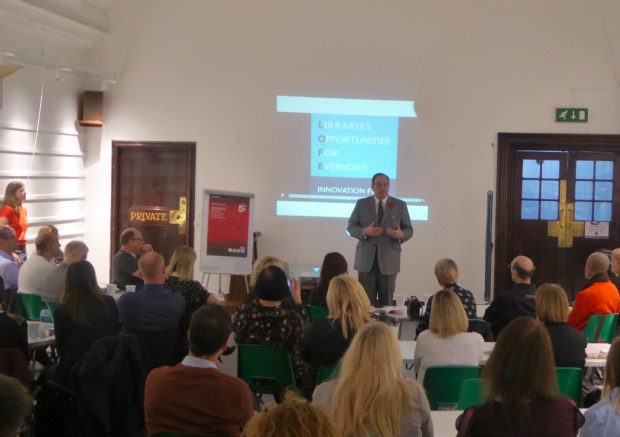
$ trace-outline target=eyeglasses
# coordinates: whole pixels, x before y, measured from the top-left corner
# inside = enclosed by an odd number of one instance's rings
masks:
[[[132,240],[144,241],[143,238],[132,238]]]

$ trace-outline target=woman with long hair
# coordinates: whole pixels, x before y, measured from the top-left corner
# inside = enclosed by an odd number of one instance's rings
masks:
[[[482,372],[482,378],[488,380],[487,395],[489,400],[485,404],[469,408],[457,420],[456,426],[459,431],[459,436],[494,436],[500,434],[507,437],[516,436],[542,437],[547,436],[576,436],[584,421],[583,416],[573,401],[559,396],[556,378],[554,358],[550,338],[544,325],[532,317],[519,317],[508,324],[501,332],[490,357]]]
[[[484,340],[481,335],[475,332],[468,332],[468,319],[461,301],[455,292],[449,289],[437,291],[433,298],[433,305],[430,315],[429,329],[421,332],[417,339],[414,357],[414,368],[418,376],[418,382],[423,383],[426,369],[431,366],[450,365],[478,365],[483,355]]]
[[[181,295],[184,299],[186,304],[184,313],[179,324],[184,337],[189,326],[189,322],[194,311],[206,303],[220,303],[215,295],[210,293],[197,281],[193,280],[194,264],[197,258],[196,252],[189,246],[179,246],[174,251],[165,272],[166,278],[164,287],[176,294]]]
[[[26,198],[26,191],[24,183],[17,181],[12,181],[6,186],[5,193],[0,211],[0,225],[7,225],[14,229],[18,242],[18,247],[16,251],[22,262],[26,260],[26,231],[28,227],[28,222],[26,209],[22,206]]]
[[[345,258],[339,252],[330,252],[325,255],[321,268],[319,282],[316,288],[311,292],[308,303],[311,305],[323,307],[327,307],[327,302],[326,298],[330,281],[336,276],[346,274],[348,270],[348,266]]]
[[[568,316],[568,300],[565,291],[560,285],[556,284],[547,283],[542,285],[536,290],[535,299],[538,320],[544,323],[551,340],[556,366],[565,367],[579,367],[583,368],[585,364],[586,354],[587,339],[584,334],[566,323]]]
[[[402,377],[402,359],[397,339],[390,327],[381,322],[371,322],[366,324],[358,331],[343,358],[338,379],[321,384],[314,391],[313,402],[323,407],[333,420],[339,434],[344,437],[356,437],[433,436],[433,429],[428,400],[421,386],[415,381]]]
[[[619,435],[620,431],[620,337],[616,337],[612,344],[607,356],[602,396],[600,401],[588,409],[585,413],[585,423],[580,432],[580,437],[593,437]]]
[[[363,326],[370,321],[370,303],[363,287],[357,280],[343,273],[331,279],[327,293],[328,318],[315,320],[307,329],[302,340],[302,358],[310,364],[304,391],[308,398],[314,389],[317,372],[320,366],[334,366],[345,353],[357,331]]]
[[[94,267],[87,261],[81,261],[68,265],[65,288],[60,304],[54,314],[54,320],[55,334],[59,357],[58,377],[67,382],[71,382],[70,376],[75,365],[80,362],[85,353],[95,341],[101,338],[117,335],[119,331],[119,318],[116,304],[113,298],[102,293],[98,286]]]

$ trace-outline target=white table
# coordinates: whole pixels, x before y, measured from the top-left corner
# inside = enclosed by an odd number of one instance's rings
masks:
[[[606,361],[606,356],[611,344],[603,343],[588,343],[586,349],[587,358],[586,358],[585,367],[605,367]],[[399,341],[401,351],[402,359],[411,361],[414,359],[416,343],[415,341]],[[488,357],[493,349],[495,342],[485,342],[483,350],[486,358],[481,359],[480,364],[482,365],[486,364]]]

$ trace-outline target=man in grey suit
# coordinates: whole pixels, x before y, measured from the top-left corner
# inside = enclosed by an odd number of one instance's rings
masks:
[[[396,276],[400,269],[401,244],[411,238],[413,234],[412,226],[406,203],[401,200],[388,196],[389,188],[389,177],[382,173],[378,173],[373,176],[371,185],[374,195],[369,197],[358,200],[349,220],[347,231],[353,237],[359,239],[356,249],[354,269],[358,271],[358,277],[360,282],[364,287],[371,303],[375,307],[379,307],[392,304],[395,285]]]

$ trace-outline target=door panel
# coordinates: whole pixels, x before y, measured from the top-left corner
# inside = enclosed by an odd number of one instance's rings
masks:
[[[556,282],[564,287],[570,299],[582,288],[584,265],[589,254],[598,250],[620,247],[620,191],[618,183],[620,176],[620,136],[606,135],[500,134],[499,138],[495,270],[495,293],[502,292],[511,286],[510,273],[506,267],[515,255],[522,254],[531,257],[536,265],[535,283]],[[609,236],[605,238],[593,238],[584,236],[586,223],[591,221],[609,222]]]
[[[193,245],[194,189],[195,143],[145,143],[113,142],[113,193],[111,251],[112,256],[119,250],[119,234],[126,228],[132,226],[137,228],[142,232],[145,242],[152,244],[154,250],[162,254],[167,262],[175,248],[180,245]]]

